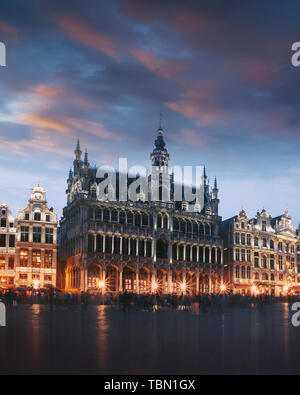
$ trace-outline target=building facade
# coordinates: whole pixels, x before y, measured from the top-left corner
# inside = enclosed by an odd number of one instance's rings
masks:
[[[57,248],[57,214],[53,210],[48,208],[46,198],[46,191],[39,185],[31,189],[29,203],[24,210],[19,210],[16,222],[17,230],[16,252],[15,275],[15,287],[33,287],[37,289],[47,286],[56,286]]]
[[[277,296],[285,295],[299,289],[300,282],[298,266],[300,262],[300,240],[297,232],[293,225],[287,209],[283,215],[273,218],[264,209],[260,212],[257,212],[256,217],[252,219],[248,218],[244,209],[236,216],[222,222],[221,231],[224,242],[225,253],[224,254],[224,264],[225,268],[224,279],[230,289],[235,293],[256,295],[262,293]]]
[[[216,180],[212,189],[208,184],[204,167],[199,193],[199,202],[193,205],[193,210],[189,210],[189,202],[174,201],[174,178],[171,174],[169,187],[170,195],[168,202],[161,198],[161,190],[156,200],[142,197],[137,201],[99,201],[96,191],[100,181],[97,177],[97,169],[90,167],[87,152],[81,160],[82,152],[78,140],[73,167],[69,174],[67,192],[67,205],[64,209],[61,221],[60,240],[61,287],[72,292],[86,291],[91,293],[106,292],[116,293],[125,291],[140,293],[161,292],[159,293],[193,294],[219,292],[222,285],[223,267],[223,244],[220,234],[221,218],[218,214],[218,190]],[[154,149],[150,156],[152,166],[162,174],[169,174],[169,154],[165,146],[164,133],[161,127],[157,132]],[[147,181],[151,183],[152,172]]]
[[[15,220],[11,212],[8,207],[8,205],[4,203],[0,205],[0,288],[5,289],[13,288],[15,279],[15,257],[16,229]]]

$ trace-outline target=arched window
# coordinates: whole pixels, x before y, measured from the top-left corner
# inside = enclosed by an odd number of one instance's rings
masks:
[[[190,234],[192,233],[192,225],[190,221],[187,221],[187,233]]]
[[[199,231],[200,235],[204,235],[204,225],[201,223],[200,222]]]
[[[174,217],[173,222],[173,227],[174,231],[179,231],[179,223],[176,217],[175,219]]]
[[[163,218],[164,218],[163,228],[164,227],[166,229],[168,229],[169,225],[168,227],[169,223],[169,219],[167,214],[165,214]]]
[[[247,268],[247,279],[250,279],[251,277],[251,269],[249,265]]]
[[[112,210],[111,217],[112,218],[111,221],[115,223],[119,222],[118,221],[118,214],[117,210],[113,209],[115,210]]]
[[[190,245],[187,245],[186,248],[186,261],[190,261],[191,259],[191,250]]]
[[[162,228],[162,216],[163,215],[159,214],[157,216],[157,228]]]
[[[241,278],[244,279],[245,279],[245,268],[243,265],[241,268]]]
[[[267,257],[264,255],[262,258],[262,264],[263,268],[267,268]]]
[[[167,241],[162,239],[158,239],[157,242],[157,258],[163,259],[167,259],[168,257],[168,243]]]
[[[119,223],[121,224],[125,224],[126,219],[126,215],[124,210],[121,210],[119,214]]]
[[[180,222],[180,232],[181,232],[185,233],[186,229],[185,222],[186,221],[182,220]]]
[[[106,222],[110,222],[110,213],[109,209],[105,208],[103,214],[103,221]]]
[[[210,227],[207,223],[205,226],[205,235],[210,235]]]
[[[40,221],[41,219],[41,213],[39,212],[35,212],[34,215],[34,220],[36,221]]]
[[[135,226],[141,226],[141,217],[140,213],[136,213],[135,216]]]
[[[88,236],[88,252],[93,252],[94,250],[94,235],[89,233]]]
[[[128,211],[127,214],[127,224],[128,224],[132,225],[133,223],[133,213],[130,211]]]
[[[274,249],[274,241],[272,240],[270,240],[270,249]]]
[[[147,214],[143,214],[142,219],[142,225],[145,226],[149,226],[149,216]]]

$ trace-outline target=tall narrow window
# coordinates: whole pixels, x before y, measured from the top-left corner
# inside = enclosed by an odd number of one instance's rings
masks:
[[[15,235],[10,235],[9,238],[9,246],[10,248],[14,248],[15,246]]]
[[[33,227],[33,242],[36,243],[41,243],[41,227]]]
[[[5,255],[0,255],[0,269],[4,270],[5,268]]]
[[[34,220],[36,221],[40,221],[41,219],[41,213],[37,212],[35,212],[34,215]]]
[[[28,250],[24,249],[21,249],[20,252],[20,266],[23,267],[27,267],[28,265]]]
[[[29,240],[29,227],[25,226],[21,226],[21,242],[28,242]]]
[[[45,268],[52,268],[52,258],[53,256],[52,251],[45,251],[44,264]]]
[[[4,234],[0,234],[0,247],[6,247],[6,235]]]
[[[50,244],[54,243],[53,242],[53,228],[46,228],[45,231],[45,243]]]
[[[14,268],[14,256],[12,255],[9,256],[8,264],[8,268],[9,270],[13,270]]]
[[[33,267],[37,268],[40,267],[41,263],[41,254],[40,250],[33,250],[32,253],[32,267]]]

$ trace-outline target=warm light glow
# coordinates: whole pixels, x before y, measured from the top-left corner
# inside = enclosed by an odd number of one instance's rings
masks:
[[[156,292],[158,289],[158,283],[157,282],[153,282],[152,285],[152,292]]]
[[[33,283],[33,285],[34,289],[38,289],[39,287],[39,281],[38,280],[34,280]]]
[[[180,288],[182,289],[180,290],[184,292],[186,289],[186,284],[185,283],[181,283]]]
[[[283,288],[283,291],[286,292],[290,289],[289,288],[286,284]]]
[[[258,292],[258,290],[256,286],[254,285],[251,287],[252,293],[257,294]]]
[[[99,288],[104,288],[105,287],[105,283],[102,279],[102,281],[99,281],[98,286],[99,284]]]
[[[227,288],[225,284],[221,284],[220,288],[221,292],[226,292]]]

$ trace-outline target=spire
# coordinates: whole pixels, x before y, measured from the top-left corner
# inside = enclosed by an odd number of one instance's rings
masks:
[[[79,160],[77,161],[81,160],[81,156],[82,152],[80,148],[80,141],[78,137],[76,148],[74,152],[75,154],[76,160]]]
[[[86,165],[90,164],[88,162],[88,154],[87,149],[85,149],[84,160],[84,164]]]
[[[159,167],[167,167],[168,165],[169,158],[169,154],[166,148],[165,147],[166,145],[164,139],[164,131],[161,127],[161,121],[159,127],[157,130],[157,136],[155,140],[155,147],[152,153],[151,154],[152,166]]]
[[[214,189],[217,189],[217,180],[215,176],[214,183]]]
[[[203,167],[202,182],[205,186],[206,184],[207,178],[205,164]]]

